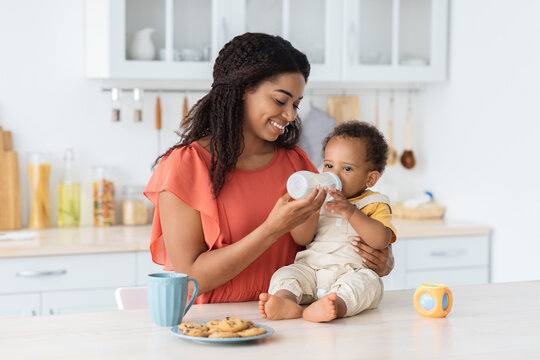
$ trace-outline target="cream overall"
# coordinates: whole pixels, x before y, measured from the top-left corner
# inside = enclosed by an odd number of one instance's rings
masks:
[[[296,295],[298,304],[307,304],[316,301],[327,293],[334,292],[344,301],[347,307],[346,316],[353,316],[364,310],[376,308],[382,299],[384,289],[382,280],[375,272],[363,265],[361,258],[353,249],[350,243],[353,237],[358,235],[351,225],[338,214],[333,214],[322,207],[320,214],[318,228],[313,242],[308,245],[305,250],[298,253],[294,264],[280,268],[274,274],[269,285],[269,293],[273,294],[282,288]],[[379,203],[389,204],[388,198],[380,193],[364,197],[353,203],[357,208],[361,210],[370,204]]]

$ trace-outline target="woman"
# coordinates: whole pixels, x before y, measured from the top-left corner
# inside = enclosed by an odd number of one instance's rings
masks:
[[[273,272],[282,266],[292,263],[299,248],[292,239],[296,231],[309,222],[315,221],[326,196],[325,191],[314,191],[308,198],[292,202],[286,191],[286,180],[293,172],[301,170],[317,171],[306,154],[297,146],[301,127],[297,112],[311,68],[306,56],[280,37],[263,34],[247,33],[236,37],[223,47],[215,61],[212,88],[190,111],[180,142],[156,160],[157,166],[145,190],[145,194],[156,207],[150,248],[154,262],[165,265],[165,269],[188,274],[199,281],[198,303],[243,301],[257,300],[260,293],[266,291]],[[392,253],[371,250],[359,241],[355,250],[382,273],[391,271],[393,263]]]

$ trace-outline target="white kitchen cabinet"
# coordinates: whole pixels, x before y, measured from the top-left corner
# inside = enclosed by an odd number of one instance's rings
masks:
[[[448,0],[184,0],[86,0],[86,15],[87,77],[100,79],[211,80],[213,62],[223,45],[237,35],[247,32],[262,32],[282,36],[307,55],[312,67],[310,82],[425,82],[446,80],[446,71]],[[129,46],[134,33],[149,26],[155,30],[152,36],[156,54],[153,60],[130,60]]]
[[[273,0],[267,1],[249,0],[235,1],[238,8],[236,12],[234,35],[241,34],[245,32],[261,32],[280,36],[290,41],[296,48],[305,53],[311,63],[311,70],[310,81],[334,81],[340,79],[341,75],[340,60],[341,45],[340,36],[341,30],[342,2],[333,0]]]
[[[24,257],[3,259],[0,263],[0,293],[11,293],[52,291],[111,287],[135,284],[135,253],[111,253],[109,254],[97,254],[62,256]]]
[[[213,60],[218,50],[217,21],[220,16],[217,12],[216,0],[87,0],[86,5],[86,50],[87,54],[86,73],[88,78],[119,79],[207,79],[211,76]],[[152,40],[156,53],[152,60],[138,60],[131,58],[129,50],[135,32],[147,28],[153,28]]]
[[[23,316],[40,315],[110,309],[115,309],[114,290],[118,287],[135,285],[135,252],[123,253],[28,257],[2,259],[0,263],[0,316]]]
[[[448,24],[448,0],[344,0],[343,15],[343,36],[344,42],[342,56],[343,80],[355,82],[429,82],[444,81],[446,77]]]
[[[163,272],[163,266],[153,263],[150,251],[140,251],[136,253],[136,286],[147,286],[147,275],[152,273],[156,273]]]
[[[109,288],[107,289],[75,290],[69,291],[59,291],[43,292],[41,302],[41,315],[51,315],[84,312],[111,310],[117,309],[114,294],[116,288]]]
[[[29,316],[33,316],[40,315],[40,294],[36,292],[34,293],[18,294],[14,294],[0,295],[0,318],[10,317]]]
[[[476,235],[474,236],[450,236],[426,238],[399,239],[393,246],[395,265],[394,269],[389,276],[383,278],[386,290],[415,288],[424,283],[443,283],[449,286],[490,283],[490,240],[489,235]]]

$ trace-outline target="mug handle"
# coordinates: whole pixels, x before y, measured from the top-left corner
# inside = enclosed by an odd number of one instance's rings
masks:
[[[197,280],[194,278],[188,278],[188,285],[191,280],[194,284],[194,290],[192,294],[189,302],[185,309],[184,314],[185,315],[192,305],[196,298],[198,294],[199,285]]]

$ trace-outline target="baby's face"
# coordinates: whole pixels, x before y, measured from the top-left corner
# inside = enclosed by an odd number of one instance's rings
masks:
[[[366,160],[366,146],[362,140],[356,138],[334,137],[328,143],[325,150],[323,172],[331,172],[337,175],[340,179],[342,183],[342,193],[344,197],[351,198],[360,195],[366,189],[369,170],[369,165]]]

